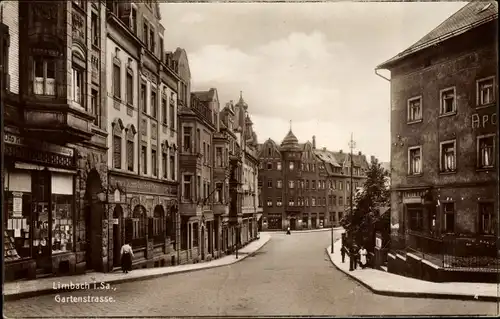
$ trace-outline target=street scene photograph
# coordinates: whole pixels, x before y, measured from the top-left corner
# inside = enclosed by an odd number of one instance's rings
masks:
[[[194,2],[142,0],[137,2],[110,0],[0,1],[0,72],[3,259],[3,318],[269,317],[286,316],[332,317],[385,316],[500,316],[500,260],[498,160],[498,3],[494,1],[451,2],[269,1]]]

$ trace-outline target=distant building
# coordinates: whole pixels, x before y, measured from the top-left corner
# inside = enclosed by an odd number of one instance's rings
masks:
[[[462,267],[479,272],[493,268],[497,261],[496,257],[498,197],[497,180],[498,150],[497,124],[498,80],[498,32],[497,28],[498,6],[497,2],[471,2],[465,6],[409,48],[376,68],[391,70],[391,220],[393,231],[393,249],[399,252],[389,256],[389,271],[401,272],[395,259],[418,261],[422,258],[445,270],[452,269],[456,272],[444,272],[439,276],[448,276],[444,280],[454,280]],[[492,274],[490,280],[497,280],[496,274]],[[469,272],[465,277],[473,278]]]
[[[291,128],[279,147],[271,138],[260,145],[259,161],[260,159],[259,184],[261,188],[260,199],[263,211],[262,229],[305,229],[327,227],[334,225],[338,225],[350,200],[350,155],[342,151],[332,152],[325,149],[316,149],[316,140],[313,136],[313,142],[299,143]],[[365,156],[360,153],[353,156],[353,185],[354,189],[362,185],[366,177],[365,172],[368,166]]]

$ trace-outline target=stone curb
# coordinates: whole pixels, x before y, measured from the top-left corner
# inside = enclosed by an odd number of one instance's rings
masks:
[[[375,288],[358,278],[347,272],[343,270],[335,264],[330,256],[329,252],[330,246],[324,249],[332,264],[340,271],[356,281],[369,290],[376,294],[388,296],[399,297],[425,298],[438,299],[451,299],[456,300],[471,301],[496,302],[500,301],[500,296],[479,296],[476,298],[472,295],[451,294],[447,293],[438,293],[404,292],[394,291],[380,290]]]
[[[321,228],[323,229],[305,230],[297,230],[291,231],[292,235],[294,233],[307,233],[318,232],[331,231],[331,228]],[[278,233],[283,232],[281,233],[286,233],[286,230],[268,230],[264,231],[261,231],[261,233]],[[344,229],[342,228],[344,227],[337,227],[332,229],[335,231]]]
[[[226,264],[214,265],[208,265],[205,267],[194,269],[179,270],[174,272],[157,274],[145,275],[140,277],[122,278],[113,280],[105,281],[96,281],[95,283],[98,287],[101,283],[108,284],[119,284],[127,282],[133,282],[143,280],[148,280],[160,277],[185,273],[227,266],[234,264],[241,261],[250,256],[261,249],[269,242],[271,237],[269,236],[267,239],[259,248],[252,252],[248,253],[239,253],[239,258],[232,261]],[[3,296],[5,301],[11,301],[33,297],[37,296],[55,294],[56,290],[49,288],[43,288],[43,289],[6,295]],[[68,292],[82,289],[75,289],[68,288],[64,289],[57,289],[57,293]]]

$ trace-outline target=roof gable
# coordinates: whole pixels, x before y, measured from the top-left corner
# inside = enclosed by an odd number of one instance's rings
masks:
[[[485,23],[489,22],[498,18],[498,2],[491,2],[475,1],[469,3],[440,24],[414,44],[394,57],[381,64],[377,68],[379,69],[391,66],[391,64],[408,56],[431,46],[436,45],[446,40],[464,33]]]
[[[276,142],[271,139],[267,139],[263,144],[262,143],[258,155],[259,158],[281,158],[281,154],[277,145]]]
[[[184,81],[189,82],[191,78],[191,74],[190,70],[188,57],[186,51],[182,48],[178,47],[175,52],[174,51],[173,57],[178,63],[178,68],[180,77],[181,77]]]

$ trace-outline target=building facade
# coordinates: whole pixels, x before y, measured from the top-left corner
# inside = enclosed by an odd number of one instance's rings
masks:
[[[107,159],[109,168],[108,208],[112,213],[113,224],[110,233],[112,237],[110,253],[114,267],[119,266],[120,249],[124,242],[131,241],[136,256],[133,267],[151,267],[175,263],[176,253],[177,191],[178,187],[177,176],[178,155],[177,146],[177,90],[179,78],[177,64],[172,55],[164,51],[163,36],[164,28],[160,23],[159,7],[157,3],[122,3],[112,2],[108,11],[106,44],[107,106],[107,115],[108,146]]]
[[[457,269],[467,268],[476,271],[486,268],[492,268],[496,263],[498,235],[497,228],[498,196],[497,182],[498,142],[497,132],[498,68],[497,52],[498,42],[498,6],[496,2],[474,2],[468,4],[408,49],[378,67],[391,71],[391,206],[394,249],[400,249],[398,254],[392,254],[389,263],[394,271],[398,271],[397,262],[422,258],[427,259],[441,269],[454,269],[454,272],[444,272],[451,281]],[[415,256],[401,249],[408,247],[424,255]]]
[[[106,79],[104,75],[105,45],[102,35],[105,29],[106,7],[100,2],[77,1],[48,3],[6,1],[2,5],[2,32],[8,34],[7,48],[9,54],[3,54],[6,77],[5,108],[4,116],[5,168],[3,179],[5,202],[3,206],[5,221],[4,239],[6,274],[7,280],[22,278],[33,278],[40,274],[69,274],[105,268],[108,263],[108,232],[106,204],[107,174],[106,147],[106,111],[103,107],[106,94]],[[102,228],[94,228],[98,223]]]
[[[259,177],[259,185],[261,189],[260,200],[263,207],[263,214],[262,229],[306,229],[328,227],[339,224],[346,208],[349,204],[350,188],[350,157],[342,151],[336,152],[316,148],[316,140],[313,135],[313,142],[299,143],[291,128],[279,147],[271,138],[260,146],[259,157],[260,162]],[[365,156],[360,153],[353,156],[353,187],[360,187],[366,178],[365,173],[368,167]]]

